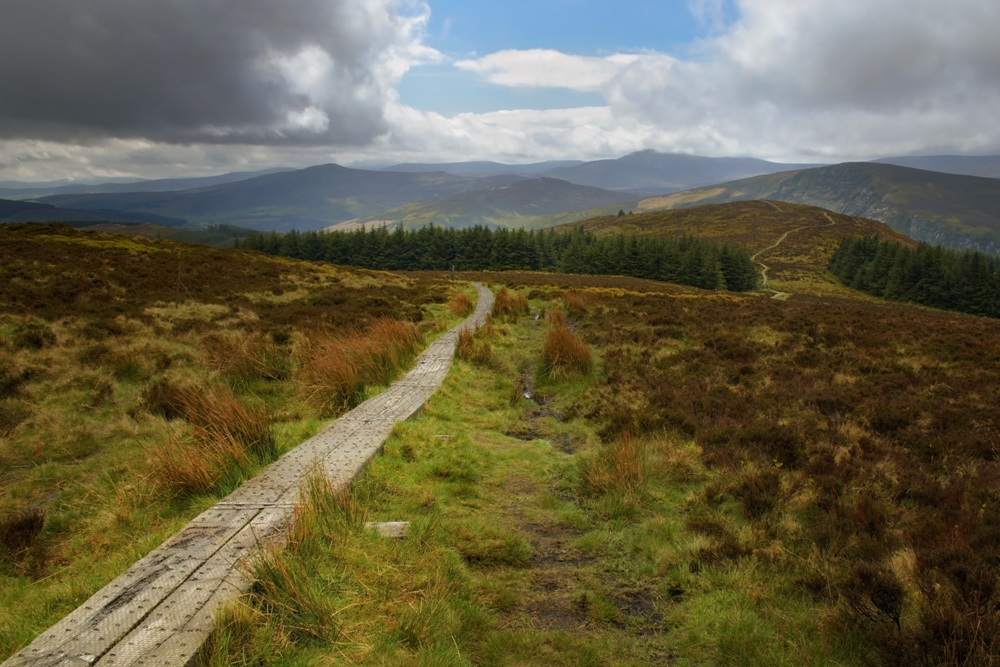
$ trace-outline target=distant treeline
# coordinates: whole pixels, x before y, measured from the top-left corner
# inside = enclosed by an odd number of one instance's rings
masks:
[[[847,237],[843,238],[828,267],[845,285],[886,299],[911,302],[934,307],[996,318],[1000,317],[1000,259],[978,252],[953,250],[924,243],[914,250],[897,242],[872,238]]]
[[[495,230],[480,226],[466,229],[451,229],[428,226],[407,232],[400,228],[390,232],[383,228],[370,231],[362,229],[350,232],[293,232],[250,235],[239,245],[271,254],[380,270],[447,270],[474,271],[535,270],[577,274],[620,275],[677,283],[706,289],[751,290],[757,285],[757,271],[747,251],[739,246],[696,239],[688,236],[678,239],[642,238],[621,235],[600,237],[579,228],[569,233],[499,229]]]

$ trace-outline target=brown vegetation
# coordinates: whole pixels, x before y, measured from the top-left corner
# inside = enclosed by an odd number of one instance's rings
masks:
[[[327,416],[335,415],[351,406],[366,386],[383,384],[389,381],[397,371],[413,357],[421,338],[418,329],[411,324],[388,319],[377,320],[368,330],[355,330],[344,333],[325,331],[308,332],[298,345],[299,368],[296,379],[305,398]]]
[[[496,293],[492,314],[499,321],[506,321],[504,320],[516,321],[520,316],[528,314],[529,310],[527,298],[523,294],[518,291],[512,291],[502,286]]]
[[[560,311],[556,310],[550,316],[551,324],[546,337],[543,349],[543,370],[546,375],[586,374],[590,372],[592,363],[590,347],[569,329]]]
[[[1000,392],[1000,324],[978,318],[849,300],[797,298],[783,304],[769,299],[631,293],[614,296],[594,291],[590,317],[576,322],[586,339],[603,349],[602,379],[581,407],[602,425],[608,448],[582,468],[583,488],[592,495],[617,486],[634,490],[640,465],[629,444],[647,436],[695,440],[716,477],[693,506],[689,526],[712,540],[692,568],[753,556],[774,565],[807,595],[827,603],[844,630],[863,633],[879,653],[882,665],[991,664],[1000,648],[1000,540],[994,526],[1000,525],[1000,425],[992,398]],[[740,517],[757,531],[739,536],[714,517],[725,516],[726,499],[736,501]]]
[[[162,383],[148,394],[149,400],[160,412],[184,417],[193,427],[193,438],[188,442],[176,436],[168,436],[167,441],[149,450],[153,468],[153,480],[170,493],[203,493],[212,489],[226,477],[250,472],[254,463],[268,463],[277,457],[277,446],[272,428],[273,420],[264,405],[243,403],[224,387],[217,386],[206,389],[193,386],[178,388]]]
[[[453,285],[437,278],[405,277],[274,258],[247,251],[222,250],[177,242],[86,232],[59,225],[0,225],[0,533],[34,536],[18,558],[0,557],[0,619],[0,660],[13,652],[51,624],[79,599],[120,573],[120,569],[180,527],[215,498],[219,498],[320,426],[318,407],[302,399],[318,387],[300,387],[317,360],[299,355],[334,341],[356,341],[339,352],[365,356],[353,370],[366,383],[381,383],[412,355],[418,343],[417,324],[431,330],[445,314]],[[46,518],[25,523],[19,518],[36,510]],[[367,345],[355,340],[359,331],[372,332]],[[328,411],[334,412],[346,402],[342,395]]]
[[[450,311],[456,316],[465,317],[471,314],[474,309],[474,305],[470,297],[464,292],[459,291],[453,296],[449,304]]]

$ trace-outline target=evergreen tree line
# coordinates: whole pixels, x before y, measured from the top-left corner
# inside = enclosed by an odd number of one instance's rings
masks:
[[[600,275],[622,275],[676,283],[708,289],[751,290],[757,285],[757,271],[747,251],[740,246],[701,240],[688,236],[678,239],[642,238],[621,235],[600,237],[579,228],[569,233],[499,229],[495,230],[481,226],[459,229],[426,226],[416,230],[404,231],[401,227],[391,232],[384,228],[346,232],[290,232],[282,235],[256,233],[246,238],[239,246],[276,255],[348,265],[377,270],[440,270],[481,271],[527,270]]]
[[[953,250],[922,243],[915,250],[897,242],[876,238],[845,237],[832,257],[828,267],[845,285],[885,299],[911,302],[934,307],[1000,319],[1000,258],[977,252]]]

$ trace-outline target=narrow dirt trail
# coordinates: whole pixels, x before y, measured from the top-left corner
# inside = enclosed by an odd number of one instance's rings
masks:
[[[751,260],[755,262],[761,269],[762,283],[763,288],[772,292],[772,298],[777,299],[787,299],[791,294],[774,290],[769,288],[767,273],[771,267],[756,259],[762,254],[777,248],[783,243],[790,234],[806,229],[823,228],[835,225],[836,223],[825,211],[823,215],[829,222],[829,224],[817,226],[813,225],[807,225],[787,231],[772,245],[761,250],[751,256]],[[780,211],[781,209],[773,204],[770,204]]]
[[[189,664],[212,630],[216,609],[246,590],[248,583],[237,566],[240,560],[253,553],[262,543],[281,543],[298,502],[300,485],[315,470],[323,471],[335,486],[346,487],[380,451],[396,422],[415,416],[448,375],[460,330],[484,324],[495,300],[490,290],[477,283],[478,303],[474,314],[426,348],[406,375],[377,396],[367,400],[288,453],[193,521],[4,663],[1,667],[143,666],[183,667]]]

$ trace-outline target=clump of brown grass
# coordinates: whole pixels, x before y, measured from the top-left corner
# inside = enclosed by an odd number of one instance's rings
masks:
[[[225,387],[216,386],[205,389],[193,386],[178,388],[162,389],[166,405],[180,413],[192,425],[193,441],[185,441],[171,434],[166,444],[149,451],[155,473],[155,478],[168,488],[181,493],[198,493],[211,490],[228,474],[248,471],[256,463],[266,463],[278,457],[277,445],[272,428],[272,418],[264,405],[245,405]]]
[[[474,306],[469,296],[464,292],[457,292],[452,298],[450,302],[449,307],[452,313],[457,316],[466,316],[472,313],[474,309]]]
[[[587,308],[587,300],[585,296],[578,292],[565,292],[563,295],[563,303],[567,312],[576,315],[581,315],[586,314]]]
[[[493,349],[489,342],[478,335],[469,328],[463,328],[459,333],[456,349],[456,357],[482,367],[492,367],[496,362],[496,357]]]
[[[568,329],[560,314],[558,318],[550,316],[552,324],[547,334],[543,348],[543,371],[550,376],[565,375],[577,373],[585,375],[590,372],[592,365],[591,351],[587,344]],[[553,315],[560,312],[553,310]]]
[[[213,333],[205,336],[201,344],[206,363],[230,379],[239,382],[248,382],[260,379],[274,381],[284,380],[289,377],[291,370],[289,357],[281,347],[268,337],[258,332],[242,335],[235,334],[223,335]]]
[[[512,292],[505,287],[501,287],[495,297],[492,313],[497,319],[504,320],[516,321],[519,316],[528,314],[529,310],[528,301],[525,295],[517,291]]]
[[[629,498],[638,497],[645,491],[649,476],[649,465],[648,448],[642,439],[624,433],[620,438],[605,446],[595,455],[581,459],[579,466],[581,493],[586,496],[597,497],[614,492]]]
[[[366,331],[356,330],[338,334],[325,331],[314,331],[300,341],[297,352],[300,362],[296,379],[305,398],[319,409],[324,416],[332,416],[351,406],[366,386],[386,383],[412,358],[420,342],[419,330],[414,324],[384,318],[378,320]]]

